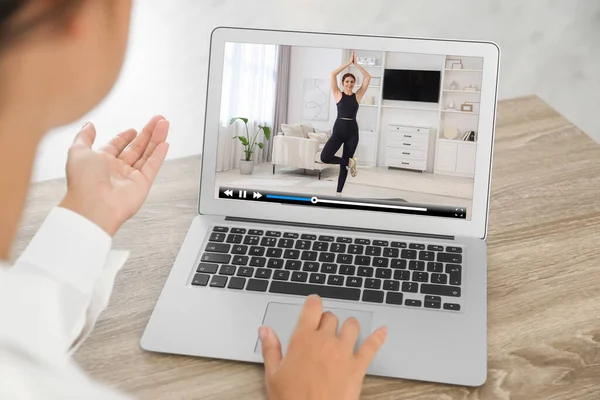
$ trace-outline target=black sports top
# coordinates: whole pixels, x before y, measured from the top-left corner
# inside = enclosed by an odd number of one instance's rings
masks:
[[[337,104],[338,115],[338,119],[340,118],[355,119],[358,111],[359,107],[355,93],[349,96],[342,92],[342,98]]]

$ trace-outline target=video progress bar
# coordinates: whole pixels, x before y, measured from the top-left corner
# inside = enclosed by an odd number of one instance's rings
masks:
[[[427,212],[428,208],[394,205],[390,205],[377,203],[362,202],[339,200],[334,200],[319,198],[315,196],[313,197],[303,197],[279,195],[266,194],[267,199],[283,200],[296,201],[309,202],[316,205],[320,203],[327,204],[334,204],[356,206],[366,207],[383,208],[399,210],[422,212]]]

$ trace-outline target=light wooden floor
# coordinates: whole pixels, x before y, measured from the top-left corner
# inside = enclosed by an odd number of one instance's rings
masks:
[[[503,102],[499,104],[490,215],[488,270],[488,321],[489,367],[487,383],[479,389],[428,383],[368,377],[364,384],[363,399],[457,400],[496,399],[501,400],[600,399],[600,147],[537,97],[528,97]],[[196,210],[199,162],[196,157],[168,163],[160,175],[147,203],[140,213],[121,230],[115,240],[115,248],[131,249],[131,257],[117,280],[110,306],[100,319],[97,328],[74,357],[92,377],[144,399],[264,399],[262,366],[233,362],[146,353],[139,348],[139,340]],[[50,181],[34,186],[16,245],[16,254],[21,252],[51,207],[59,202],[64,190],[64,181]]]

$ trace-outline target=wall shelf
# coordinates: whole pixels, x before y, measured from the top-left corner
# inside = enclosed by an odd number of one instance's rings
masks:
[[[442,110],[443,113],[451,113],[466,114],[479,115],[479,112],[474,112],[476,111],[470,112],[466,111],[454,110]]]
[[[381,108],[397,109],[415,111],[435,112],[439,112],[439,108],[431,109],[433,108],[414,107],[406,106],[386,105],[381,105]]]
[[[361,65],[363,64],[359,65],[364,68],[382,68],[382,65]],[[351,67],[359,68],[357,66],[357,65],[352,64]]]

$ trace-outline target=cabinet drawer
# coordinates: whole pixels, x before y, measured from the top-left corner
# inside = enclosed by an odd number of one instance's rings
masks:
[[[389,137],[388,140],[387,146],[392,147],[408,149],[412,149],[427,150],[429,146],[429,141],[419,141],[405,140],[393,138]]]
[[[411,141],[416,142],[429,142],[429,132],[425,133],[416,133],[404,132],[390,131],[388,134],[388,138],[395,140]]]
[[[429,128],[415,127],[410,126],[394,125],[388,125],[388,128],[390,132],[404,132],[410,134],[410,133],[415,134],[424,133],[429,134]]]
[[[386,165],[390,167],[405,168],[424,171],[426,168],[426,160],[417,160],[405,158],[391,157],[386,158]]]
[[[409,158],[415,160],[426,160],[427,153],[423,150],[414,149],[396,148],[387,148],[386,156],[389,158]]]

